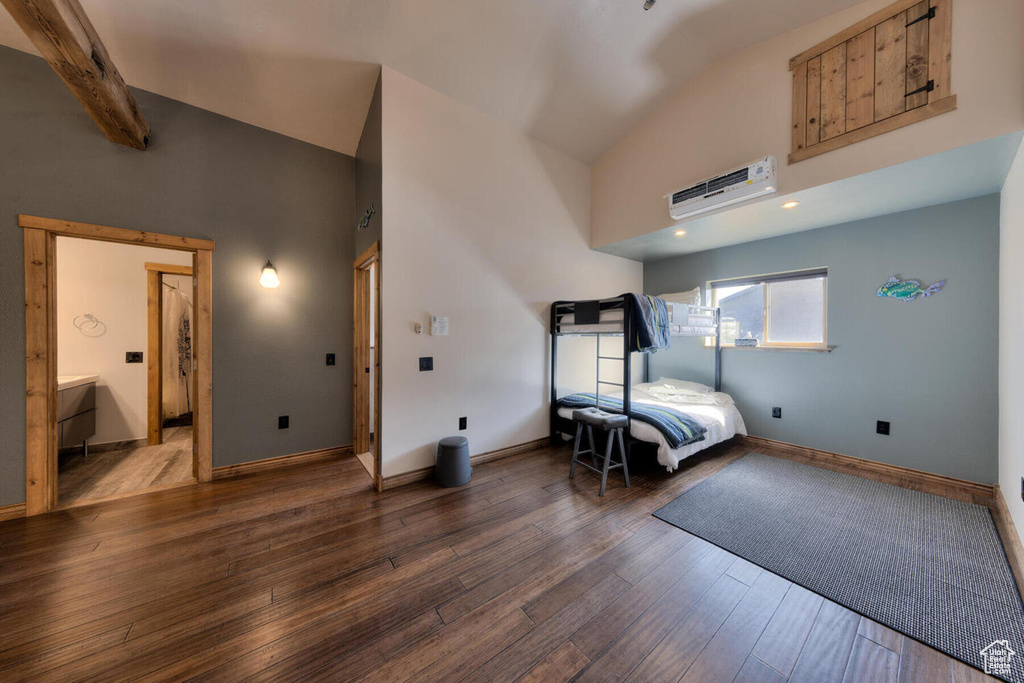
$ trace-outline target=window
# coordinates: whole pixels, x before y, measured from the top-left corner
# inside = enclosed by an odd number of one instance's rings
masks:
[[[722,280],[709,283],[711,305],[721,308],[721,341],[724,346],[736,346],[736,339],[755,339],[757,347],[778,348],[806,348],[823,349],[827,347],[827,269],[821,269]],[[707,343],[715,344],[712,337]]]

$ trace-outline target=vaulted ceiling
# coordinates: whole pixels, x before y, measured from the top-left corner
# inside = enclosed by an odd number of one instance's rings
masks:
[[[718,57],[856,4],[856,0],[661,0],[649,12],[636,0],[81,0],[125,80],[131,85],[346,154],[354,155],[381,63],[585,162],[593,162],[678,88]],[[0,44],[31,52],[35,50],[10,18],[0,10]]]

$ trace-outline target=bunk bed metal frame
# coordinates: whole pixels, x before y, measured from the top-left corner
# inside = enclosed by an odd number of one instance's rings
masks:
[[[572,420],[559,416],[557,375],[558,363],[558,339],[563,336],[594,337],[596,349],[595,398],[599,408],[618,413],[616,409],[601,405],[601,386],[616,386],[622,389],[623,412],[629,421],[625,433],[628,454],[639,444],[654,445],[634,438],[631,433],[632,421],[631,401],[632,371],[632,355],[629,340],[635,338],[636,330],[631,297],[625,294],[607,299],[581,301],[555,301],[551,307],[551,368],[550,389],[551,395],[550,418],[552,442],[557,442],[560,433],[572,435],[574,431]],[[718,308],[690,305],[689,310],[713,317],[715,344],[715,391],[721,391],[721,314]],[[622,363],[622,383],[601,380],[601,361],[618,361]],[[602,355],[601,338],[622,338],[622,355]],[[622,310],[621,318],[601,320],[602,314]],[[646,353],[643,366],[644,382],[649,379]],[[571,323],[562,322],[569,314],[573,317]],[[710,336],[704,334],[696,335],[685,334],[681,336]]]

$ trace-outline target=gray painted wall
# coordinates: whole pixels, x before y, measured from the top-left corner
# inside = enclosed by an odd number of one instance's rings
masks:
[[[0,444],[0,505],[24,501],[24,323],[23,242],[15,214],[22,213],[217,240],[213,259],[214,343],[214,467],[351,443],[351,359],[354,159],[142,91],[134,93],[153,130],[151,148],[142,153],[108,142],[43,59],[0,47],[0,270]],[[272,258],[283,284],[276,290],[265,290],[257,284],[261,265]],[[277,415],[290,414],[290,430],[277,430]],[[339,355],[335,368],[324,365],[327,351]]]
[[[723,390],[734,396],[750,434],[983,483],[997,482],[997,400],[999,196],[992,195],[645,264],[645,292],[655,294],[684,291],[716,279],[824,266],[829,267],[828,334],[833,353],[755,350],[723,350]],[[650,357],[649,377],[671,376],[713,383],[713,352],[701,348],[700,340],[674,338],[671,348]],[[947,287],[935,297],[908,303],[875,297],[877,289],[892,275],[921,280],[924,286],[945,278]],[[892,435],[875,435],[875,420],[890,420]],[[782,420],[771,418],[771,406],[782,406]]]
[[[376,211],[368,227],[355,233],[355,246],[356,256],[360,255],[376,241],[381,240],[383,220],[382,191],[382,80],[379,75],[357,150],[355,166],[355,206],[356,222],[361,220],[372,203]]]

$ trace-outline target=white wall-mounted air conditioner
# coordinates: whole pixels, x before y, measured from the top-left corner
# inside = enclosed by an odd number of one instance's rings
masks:
[[[685,189],[679,190],[664,196],[669,200],[670,216],[674,219],[678,220],[713,210],[718,208],[777,192],[777,161],[773,156],[766,158],[708,179]]]

